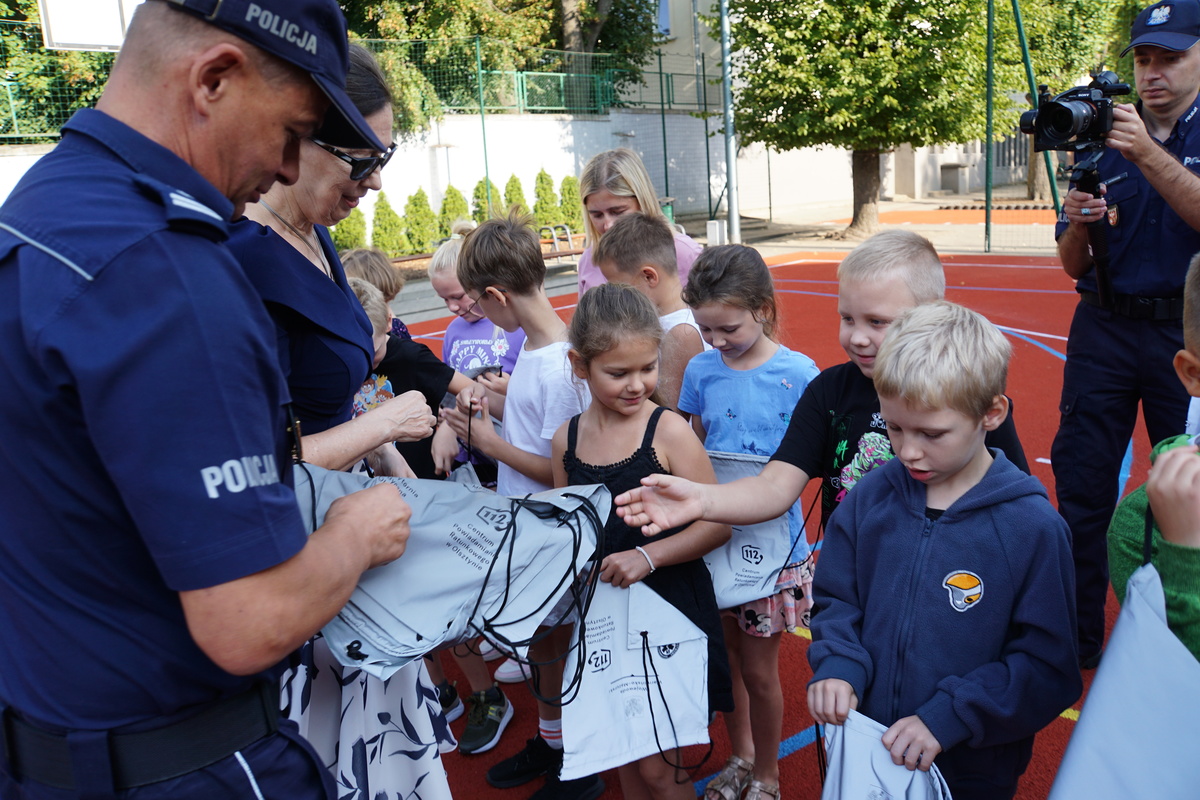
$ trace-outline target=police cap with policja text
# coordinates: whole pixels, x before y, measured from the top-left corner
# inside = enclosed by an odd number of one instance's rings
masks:
[[[1172,51],[1188,50],[1200,40],[1200,0],[1164,0],[1141,11],[1134,20],[1131,30],[1131,43],[1120,53],[1121,57],[1137,46],[1147,45],[1160,47]]]
[[[388,148],[379,139],[345,92],[346,77],[349,66],[349,45],[345,20],[336,0],[167,0],[173,7],[187,11],[224,30],[308,72],[332,103],[329,114],[338,114],[360,138],[360,142],[343,142],[347,146],[384,151]]]

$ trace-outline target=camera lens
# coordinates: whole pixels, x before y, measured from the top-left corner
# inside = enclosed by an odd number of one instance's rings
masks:
[[[1066,141],[1088,130],[1095,119],[1096,109],[1092,103],[1080,100],[1070,100],[1049,103],[1039,109],[1039,120],[1042,134],[1048,138],[1060,141]]]

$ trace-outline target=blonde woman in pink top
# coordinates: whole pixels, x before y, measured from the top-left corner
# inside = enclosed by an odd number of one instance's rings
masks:
[[[620,215],[632,211],[664,218],[652,183],[640,156],[625,147],[599,153],[588,162],[580,176],[580,191],[583,199],[588,247],[581,256],[578,267],[578,291],[581,296],[588,288],[607,282],[592,260],[592,248]],[[684,233],[675,233],[675,242],[677,266],[681,282],[685,283],[693,263],[703,248]]]

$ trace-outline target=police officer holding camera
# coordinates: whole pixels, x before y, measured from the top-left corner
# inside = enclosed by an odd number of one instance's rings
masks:
[[[1118,479],[1124,454],[1135,425],[1140,400],[1151,444],[1184,430],[1189,398],[1172,370],[1172,358],[1182,346],[1183,285],[1190,260],[1200,249],[1200,103],[1200,0],[1166,0],[1143,10],[1133,22],[1131,48],[1134,52],[1134,75],[1139,105],[1117,104],[1098,169],[1101,181],[1110,180],[1099,198],[1073,187],[1066,197],[1056,231],[1060,259],[1066,273],[1076,280],[1080,299],[1070,328],[1058,431],[1051,452],[1059,509],[1071,528],[1076,571],[1080,666],[1091,669],[1099,662],[1105,629],[1104,609],[1108,587],[1106,532],[1118,498]],[[1107,237],[1113,298],[1104,304],[1085,225],[1102,219]]]

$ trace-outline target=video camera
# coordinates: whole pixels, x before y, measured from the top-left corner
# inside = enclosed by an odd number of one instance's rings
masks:
[[[1024,112],[1020,118],[1020,131],[1034,136],[1034,149],[1039,152],[1047,150],[1080,151],[1103,148],[1106,134],[1113,128],[1113,96],[1130,94],[1129,84],[1118,82],[1117,75],[1109,70],[1094,74],[1091,83],[1085,87],[1076,87],[1051,98],[1045,85],[1039,85],[1039,101],[1037,109]]]

